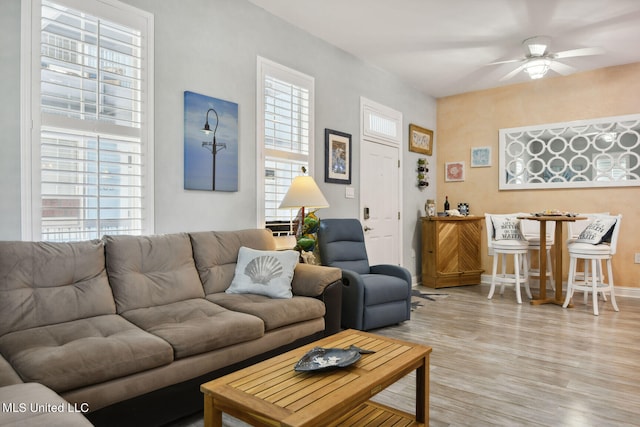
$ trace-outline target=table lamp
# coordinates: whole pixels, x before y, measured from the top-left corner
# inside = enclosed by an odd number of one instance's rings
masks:
[[[305,212],[305,208],[325,208],[330,206],[328,202],[311,176],[302,175],[294,178],[291,185],[281,203],[279,209],[288,209],[300,208],[301,214],[296,218],[300,221],[297,225],[297,234],[301,234],[304,224]]]

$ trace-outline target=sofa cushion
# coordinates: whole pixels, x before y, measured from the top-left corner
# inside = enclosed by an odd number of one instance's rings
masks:
[[[8,362],[0,354],[0,387],[13,384],[18,384],[23,382],[22,380]]]
[[[308,297],[296,296],[290,299],[273,299],[266,296],[250,294],[237,294],[220,293],[208,295],[207,299],[227,309],[239,312],[246,313],[259,317],[264,322],[266,331],[293,324],[300,322],[323,317],[325,313],[325,307],[324,303],[317,299]]]
[[[74,405],[69,403],[53,391],[41,384],[35,383],[25,383],[0,388],[0,401],[3,405],[3,409],[0,413],[0,425],[7,427],[13,426],[18,427],[39,427],[43,426],[52,427],[92,427],[91,423],[81,414],[88,409],[83,404]]]
[[[171,363],[173,359],[173,350],[167,342],[142,330],[118,315],[101,316],[13,332],[0,338],[0,353],[2,353],[25,382],[39,382],[59,392],[97,383]]]
[[[192,255],[191,243],[188,235],[184,233],[148,236],[103,236],[106,243],[106,266],[115,299],[118,313],[134,309],[161,305],[204,296],[203,290]]]
[[[172,345],[176,359],[198,354],[262,337],[264,333],[264,324],[259,318],[242,313],[233,312],[204,299],[193,299],[160,306],[132,310],[121,314],[126,318],[143,329],[162,338]]]
[[[279,251],[261,251],[241,246],[239,253],[233,280],[226,293],[249,293],[267,296],[273,298],[292,298],[291,285],[295,268],[298,263],[299,253],[293,250]]]
[[[35,242],[0,242],[0,336],[10,332],[56,323],[60,323],[95,316],[115,313],[115,304],[105,269],[104,246],[100,240],[65,243]]]
[[[206,294],[224,292],[230,285],[233,279],[239,250],[242,246],[258,250],[275,250],[275,241],[270,230],[264,229],[249,229],[236,231],[208,232],[195,232],[189,234],[193,248],[193,256]]]

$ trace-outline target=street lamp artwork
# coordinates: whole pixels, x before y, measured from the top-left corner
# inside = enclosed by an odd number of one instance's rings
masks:
[[[216,161],[217,153],[222,150],[226,148],[226,143],[217,143],[216,138],[216,134],[219,122],[218,114],[215,109],[209,108],[206,114],[206,119],[205,124],[202,130],[206,135],[213,133],[213,137],[211,142],[205,141],[202,142],[202,147],[208,149],[212,154],[212,191],[215,191],[216,187]],[[215,127],[213,131],[211,131],[209,123],[209,113],[213,111],[216,118],[216,122]]]
[[[184,189],[220,192],[237,192],[239,167],[238,158],[238,104],[189,91],[184,91],[184,169]]]

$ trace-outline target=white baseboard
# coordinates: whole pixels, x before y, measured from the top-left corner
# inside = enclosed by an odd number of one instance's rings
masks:
[[[616,297],[621,297],[640,298],[640,288],[636,287],[628,287],[615,285],[615,293]],[[491,282],[491,275],[487,274],[483,274],[481,277],[481,285],[489,286]],[[566,281],[562,284],[566,287]]]
[[[619,286],[615,285],[615,292],[616,296],[623,297],[636,298],[640,298],[640,287],[629,287]],[[491,282],[491,275],[483,274],[481,277],[481,286],[489,286]],[[421,276],[412,276],[412,287],[421,286]],[[563,285],[566,287],[566,281]]]

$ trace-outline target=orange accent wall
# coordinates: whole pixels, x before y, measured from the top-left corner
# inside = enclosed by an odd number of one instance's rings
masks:
[[[441,98],[437,100],[437,130],[436,134],[438,211],[442,209],[446,194],[453,208],[460,202],[468,202],[473,216],[487,213],[532,212],[548,209],[576,212],[596,212],[607,211],[623,215],[618,251],[613,260],[615,286],[640,287],[640,264],[634,264],[634,253],[640,252],[640,187],[613,188],[498,191],[499,161],[499,129],[549,123],[640,113],[640,62],[579,73],[562,77],[549,77],[525,83]],[[470,168],[470,148],[492,146],[492,167]],[[444,163],[454,161],[466,161],[465,182],[444,182]],[[491,258],[487,256],[486,237],[483,232],[482,264],[486,275],[491,273]],[[568,266],[568,258],[565,247],[564,264],[565,280]]]

